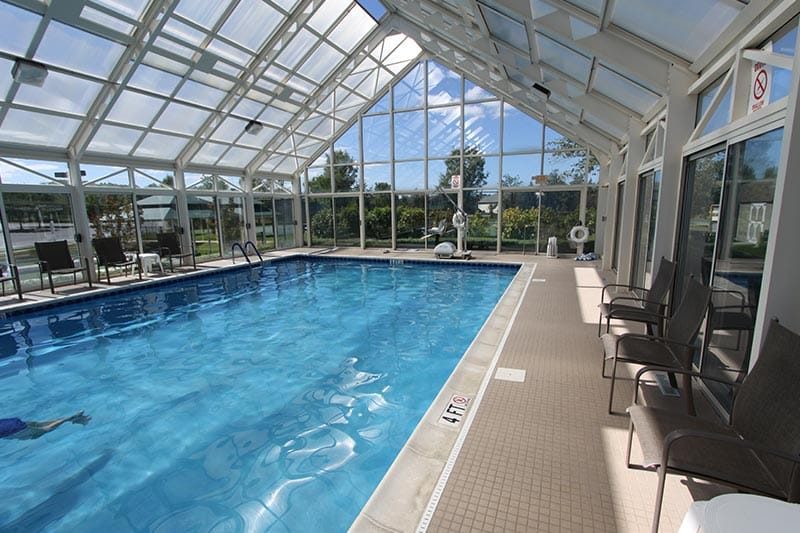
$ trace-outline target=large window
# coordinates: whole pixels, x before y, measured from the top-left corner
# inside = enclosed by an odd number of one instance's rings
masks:
[[[243,207],[243,198],[238,196],[221,196],[218,198],[219,206],[218,213],[219,211],[222,244],[222,252],[225,257],[231,256],[233,243],[238,242],[243,245],[246,240],[244,212]]]
[[[190,225],[190,232],[195,252],[199,260],[207,260],[221,257],[221,250],[218,229],[217,207],[214,195],[187,195],[187,200]]]
[[[139,215],[142,247],[142,251],[159,253],[158,238],[158,233],[168,233],[178,231],[179,219],[176,195],[171,194],[136,194],[136,207]]]
[[[276,244],[274,222],[272,197],[264,197],[258,196],[254,198],[254,210],[255,218],[254,223],[256,238],[255,244],[259,250],[268,250],[276,248]]]

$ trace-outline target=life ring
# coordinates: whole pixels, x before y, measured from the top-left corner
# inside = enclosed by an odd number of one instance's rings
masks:
[[[580,244],[587,242],[589,238],[589,230],[586,226],[580,225],[575,225],[571,230],[569,234],[569,239],[574,242]]]
[[[452,219],[452,223],[455,228],[460,229],[464,228],[466,224],[466,217],[462,212],[458,211],[454,213]]]

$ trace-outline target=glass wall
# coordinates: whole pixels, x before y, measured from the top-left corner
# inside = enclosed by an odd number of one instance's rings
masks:
[[[279,248],[287,248],[295,246],[295,241],[294,230],[295,224],[293,208],[293,200],[290,198],[282,198],[276,196],[274,200],[275,212],[275,218],[276,246]]]
[[[272,197],[258,196],[254,198],[254,212],[255,216],[254,225],[256,237],[255,243],[259,251],[275,249],[277,245],[275,232],[273,210],[273,204]]]
[[[391,221],[392,217],[391,204],[391,194],[368,194],[364,195],[365,213],[365,232],[366,246],[371,247],[391,247]],[[398,240],[401,234],[398,230]]]
[[[333,201],[332,197],[313,197],[308,199],[308,204],[310,240],[310,245],[315,246],[330,246],[334,245]]]
[[[175,194],[136,194],[136,207],[138,212],[141,236],[142,251],[147,253],[151,252],[159,253],[157,233],[168,233],[178,231],[179,223],[177,200]]]
[[[222,245],[222,253],[224,257],[230,257],[232,252],[232,247],[233,243],[237,242],[243,245],[247,239],[245,228],[244,206],[243,197],[235,196],[219,196],[218,201],[219,205],[218,210],[220,222]]]
[[[359,199],[356,197],[339,197],[334,199],[335,218],[334,222],[335,228],[335,242],[337,246],[360,246],[360,230]]]
[[[631,282],[635,287],[645,287],[645,277],[648,258],[648,240],[652,232],[650,226],[654,216],[651,212],[653,208],[654,182],[654,172],[650,171],[638,177],[636,218],[634,228],[632,268],[632,275]]]
[[[133,195],[129,193],[122,194],[106,193],[85,193],[85,199],[87,215],[92,233],[90,238],[115,236],[121,240],[124,250],[139,250],[134,210]]]
[[[217,204],[213,195],[187,195],[187,201],[190,225],[190,233],[195,252],[199,261],[221,258],[220,240],[218,230]]]
[[[569,229],[579,221],[573,209],[558,204],[564,196],[558,191],[566,186],[595,185],[600,164],[585,147],[564,137],[524,112],[434,61],[421,61],[383,97],[369,109],[312,164],[306,175],[309,214],[314,245],[349,242],[358,247],[354,231],[347,229],[347,238],[339,235],[339,214],[331,224],[320,213],[320,195],[357,192],[363,180],[366,246],[387,246],[392,240],[392,230],[396,231],[396,246],[413,248],[433,244],[421,238],[443,221],[451,227],[445,238],[454,242],[456,235],[451,223],[453,207],[434,191],[438,188],[455,193],[452,197],[469,215],[468,248],[496,250],[499,243],[508,243],[510,250],[520,250],[521,235],[510,238],[518,229],[503,233],[500,198],[504,194],[541,186],[548,195],[554,186],[553,207],[545,224],[549,232],[556,232],[564,251],[571,250],[566,239]],[[391,191],[397,200],[393,218],[384,217],[380,198],[370,194]],[[424,221],[420,224],[411,213],[420,213]],[[544,180],[534,182],[533,178],[544,175]],[[327,237],[331,225],[335,234]]]
[[[620,232],[622,217],[622,212],[624,204],[625,184],[624,180],[617,183],[614,223],[614,233],[612,259],[612,269],[616,270],[619,264],[620,244]]]

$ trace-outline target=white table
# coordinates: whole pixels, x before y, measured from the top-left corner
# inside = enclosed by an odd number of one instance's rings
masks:
[[[143,273],[148,273],[153,271],[153,267],[157,266],[158,270],[163,274],[164,273],[163,266],[161,263],[160,255],[155,253],[139,253],[138,255],[141,262]],[[135,260],[136,254],[135,252],[125,253],[131,260]]]
[[[747,494],[725,494],[706,501],[694,502],[687,511],[678,533],[734,533],[757,532],[762,533],[800,531],[800,504],[794,504],[767,497]]]

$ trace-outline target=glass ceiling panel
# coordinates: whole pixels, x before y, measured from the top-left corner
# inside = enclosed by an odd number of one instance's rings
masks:
[[[212,139],[219,141],[228,142],[232,143],[244,132],[247,122],[243,120],[230,116],[228,116],[212,134]]]
[[[187,80],[178,92],[176,98],[195,103],[210,108],[215,109],[221,100],[226,96],[225,92],[191,80]]]
[[[131,35],[135,26],[118,18],[98,10],[87,5],[83,7],[80,15],[81,19],[93,22],[100,25],[127,35]]]
[[[200,47],[202,43],[207,37],[207,33],[197,29],[176,19],[169,19],[164,26],[164,33],[175,37],[179,40],[197,47]]]
[[[309,57],[300,68],[297,72],[319,83],[328,77],[336,65],[344,58],[343,54],[337,51],[331,46],[323,42]]]
[[[514,47],[519,50],[528,51],[529,47],[527,36],[527,31],[523,23],[508,16],[486,5],[478,3],[489,31],[492,36]]]
[[[188,141],[188,139],[156,133],[148,133],[137,149],[134,155],[145,157],[150,157],[162,159],[173,159],[177,156]]]
[[[157,53],[150,51],[145,57],[142,63],[182,76],[189,70],[186,64],[175,61]]]
[[[16,109],[10,109],[0,127],[0,141],[62,148],[66,147],[82,121],[69,118],[32,112]]]
[[[224,24],[219,33],[255,52],[259,51],[263,44],[271,35],[284,18],[279,12],[260,0],[242,0]]]
[[[409,62],[415,60],[421,52],[421,48],[410,38],[402,42],[389,56],[385,61],[385,65],[392,73],[396,74],[403,70]]]
[[[218,164],[227,166],[240,167],[244,167],[258,155],[258,151],[246,148],[238,147],[232,147],[220,160]]]
[[[14,101],[18,103],[39,107],[46,109],[71,113],[85,114],[102,86],[101,84],[78,78],[57,72],[49,72],[42,87],[21,84]]]
[[[615,3],[611,22],[632,33],[648,41],[691,61],[696,60],[706,47],[720,36],[744,6],[739,7],[726,0],[674,0],[666,3],[661,0],[619,0]]]
[[[536,33],[536,40],[539,52],[539,59],[560,71],[585,84],[588,80],[591,63],[591,59],[539,33]]]
[[[261,149],[277,134],[279,130],[267,126],[263,126],[261,131],[257,134],[254,135],[250,134],[245,134],[240,137],[237,143],[245,146],[249,146],[254,148]]]
[[[12,81],[11,76],[2,76],[0,79],[0,99],[4,100],[11,85]],[[4,58],[0,58],[0,72],[10,72],[13,66],[13,62]]]
[[[192,159],[192,163],[197,164],[214,164],[229,146],[227,145],[211,142],[205,142]]]
[[[318,39],[317,37],[304,28],[299,31],[289,43],[281,52],[276,59],[277,62],[290,70],[294,69],[299,61]],[[278,75],[270,75],[274,79],[281,80],[286,76],[278,73]]]
[[[228,6],[228,2],[219,2],[204,0],[181,0],[174,12],[206,28],[211,29],[217,22]]]
[[[232,111],[234,113],[244,117],[256,117],[264,108],[264,104],[247,98],[242,98]]]
[[[353,47],[374,29],[377,25],[370,15],[365,12],[360,6],[356,5],[344,18],[329,35],[328,39],[347,52],[351,51]]]
[[[658,101],[659,96],[644,88],[602,65],[596,70],[593,88],[602,94],[619,102],[629,108],[634,110],[640,114],[644,114],[648,109]]]
[[[34,34],[41,20],[40,16],[25,10],[3,3],[0,6],[0,18],[3,22],[3,30],[0,39],[0,50],[7,52],[17,56],[25,56]]]
[[[290,12],[292,11],[298,0],[270,0],[275,4],[284,9],[285,11]]]
[[[98,129],[87,149],[91,152],[122,154],[128,154],[141,136],[143,131],[106,124],[102,124]]]
[[[267,107],[259,118],[263,121],[277,126],[282,127],[294,116],[290,113],[274,107]]]
[[[600,16],[602,10],[604,5],[607,0],[568,0],[568,2],[572,4],[582,8],[587,11],[595,15]]]
[[[118,13],[137,20],[139,19],[148,3],[148,0],[91,0],[91,3],[104,6]]]
[[[157,121],[154,127],[160,129],[191,135],[194,135],[201,126],[210,115],[209,111],[174,102],[168,105]]]
[[[180,78],[174,75],[146,65],[140,64],[129,81],[129,86],[138,88],[161,94],[166,96],[171,95],[178,83],[180,82]]]
[[[47,63],[56,65],[84,73],[106,78],[113,68],[125,48],[118,44],[56,21],[51,21],[35,54],[35,59]]]
[[[253,58],[252,54],[245,52],[245,51],[230,45],[218,39],[215,39],[208,45],[207,50],[216,54],[221,57],[226,58],[237,64],[246,64]]]
[[[148,126],[165,101],[162,99],[127,90],[122,92],[107,117],[107,120],[129,124],[143,126]]]
[[[316,11],[307,24],[323,35],[350,4],[350,0],[325,0]]]

